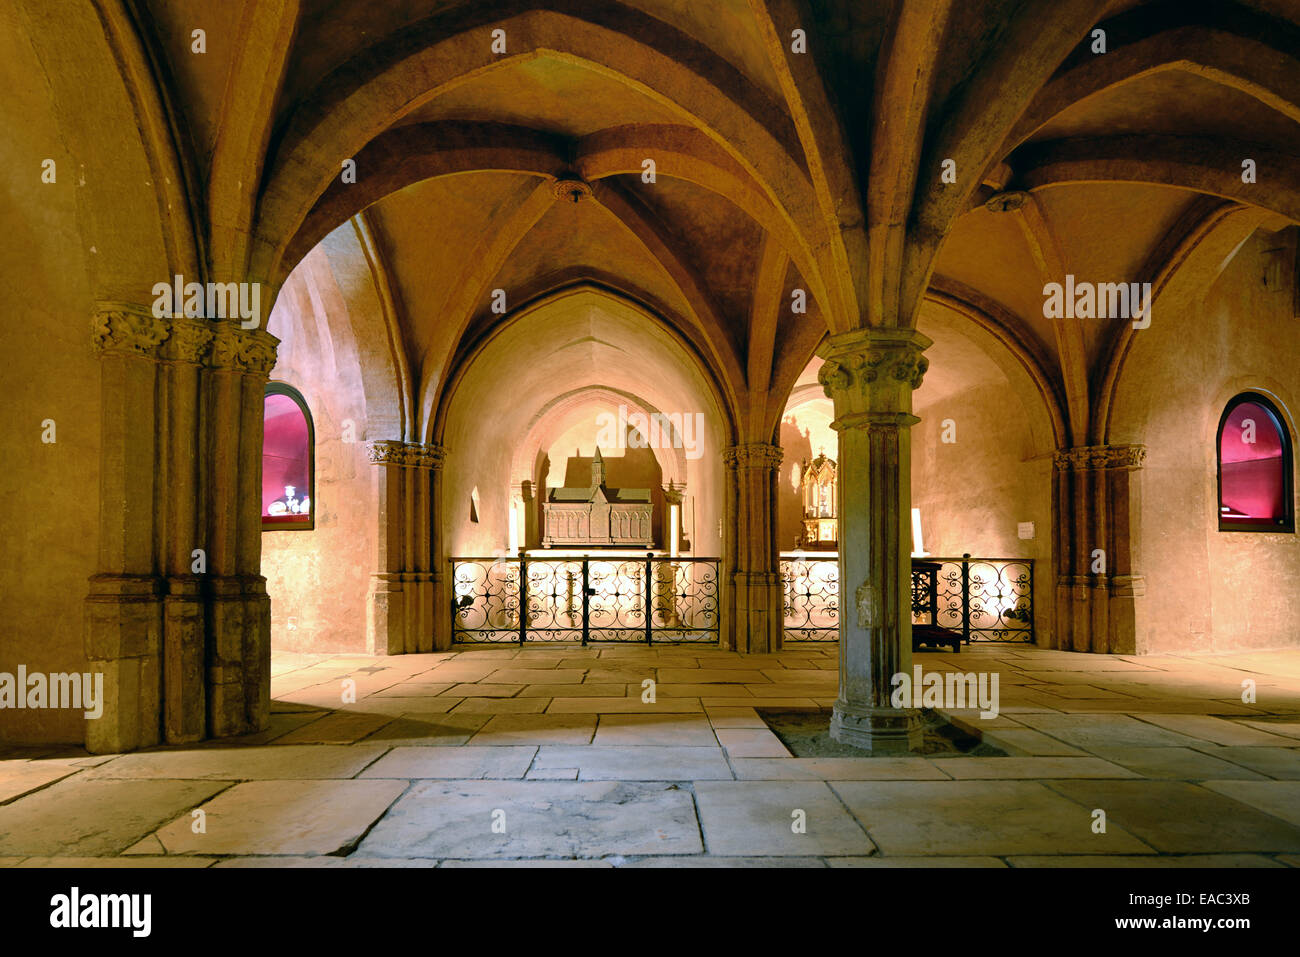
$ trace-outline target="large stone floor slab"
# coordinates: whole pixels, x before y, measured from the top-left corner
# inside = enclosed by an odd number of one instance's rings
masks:
[[[829,867],[859,868],[1004,868],[1008,865],[996,857],[899,857],[873,856],[871,857],[858,857],[826,858]]]
[[[1300,749],[1269,747],[1240,747],[1234,746],[1224,747],[1201,745],[1197,750],[1272,778],[1296,780],[1300,778]]]
[[[1300,719],[1288,719],[1280,721],[1271,721],[1260,719],[1239,719],[1239,723],[1276,735],[1280,735],[1300,740]]]
[[[644,702],[639,696],[621,698],[609,697],[569,697],[557,696],[552,701],[547,713],[595,714],[614,713],[641,714],[695,713],[704,711],[698,698],[676,698],[660,697],[653,703]]]
[[[774,856],[770,857],[742,857],[693,856],[673,858],[641,858],[623,863],[619,866],[633,868],[745,868],[824,868],[828,865],[820,858]]]
[[[1252,781],[1230,780],[1229,781],[1205,781],[1202,786],[1300,827],[1300,781]]]
[[[244,869],[279,868],[432,868],[439,865],[437,860],[423,859],[384,859],[364,858],[353,855],[348,857],[326,856],[309,857],[293,856],[234,857],[221,860],[213,866],[220,868],[240,868]],[[184,861],[192,859],[187,857],[174,857],[169,860]]]
[[[528,769],[538,748],[529,746],[477,747],[467,746],[450,748],[406,747],[395,748],[362,773],[361,778],[454,779],[521,779]]]
[[[1104,778],[1120,779],[1140,777],[1135,772],[1100,758],[1085,757],[1022,757],[952,758],[938,759],[935,763],[954,779],[1033,779]]]
[[[185,815],[158,830],[156,836],[170,854],[233,855],[322,855],[335,853],[353,844],[408,786],[405,781],[315,781],[283,780],[249,782],[230,788],[203,806],[205,822],[204,831],[195,834],[191,815]]]
[[[1195,869],[1254,868],[1258,867],[1273,868],[1285,866],[1267,857],[1253,854],[1213,854],[1163,855],[1139,856],[1018,856],[1008,857],[1008,863],[1013,867],[1095,868],[1190,868]]]
[[[609,869],[616,866],[608,860],[586,859],[567,859],[563,860],[549,859],[489,860],[449,860],[442,863],[439,867],[448,868],[493,868],[497,869],[508,868],[540,868],[553,869],[558,868]]]
[[[792,754],[773,732],[767,729],[721,729],[716,732],[718,740],[732,759],[757,758],[789,758]]]
[[[570,745],[588,744],[596,731],[597,717],[590,715],[552,714],[525,714],[521,715],[500,715],[492,717],[469,741],[473,745],[509,746],[565,744]]]
[[[1053,789],[1086,806],[1106,810],[1109,828],[1122,827],[1161,852],[1185,854],[1190,853],[1274,851],[1300,851],[1300,828],[1258,811],[1247,805],[1191,784],[1171,781],[1058,781],[1049,783]]]
[[[948,775],[941,770],[939,765],[924,758],[733,758],[731,764],[738,779],[778,781],[789,780],[948,780]]]
[[[67,870],[78,870],[96,868],[141,868],[145,869],[174,868],[201,869],[213,866],[217,858],[195,857],[30,857],[13,866],[25,868],[45,868]]]
[[[782,782],[698,782],[695,788],[708,852],[717,855],[761,855],[818,856],[830,854],[869,854],[875,846],[825,783],[800,781]],[[796,829],[796,823],[802,824],[802,831]]]
[[[711,668],[702,668],[688,669],[669,667],[659,669],[659,681],[670,684],[706,684],[721,683],[770,685],[768,679],[761,671],[732,668],[715,669]]]
[[[1029,756],[1083,756],[1087,753],[1043,732],[1025,728],[1009,728],[1005,729],[994,729],[982,735],[984,739],[1012,755]]]
[[[30,792],[34,791],[77,772],[81,769],[66,764],[42,761],[18,760],[0,761],[0,805]]]
[[[540,748],[533,765],[534,772],[576,769],[579,780],[669,781],[716,780],[731,780],[733,776],[722,751],[718,747],[644,746],[607,747],[593,745],[588,747],[559,747],[545,746]]]
[[[1223,746],[1263,746],[1296,747],[1296,741],[1284,735],[1273,734],[1232,721],[1208,715],[1164,714],[1143,714],[1142,720],[1175,732],[1184,734]]]
[[[517,666],[495,672],[489,677],[489,681],[500,684],[509,685],[548,684],[580,684],[583,680],[583,674],[570,669],[556,670],[552,664],[546,667],[521,668]]]
[[[655,746],[718,747],[718,741],[711,723],[703,714],[664,714],[654,715],[610,714],[601,716],[592,744],[598,746]]]
[[[1262,775],[1236,764],[1187,748],[1151,747],[1142,748],[1124,747],[1100,747],[1093,749],[1099,757],[1125,767],[1146,778],[1161,778],[1191,781],[1207,779],[1263,779]]]
[[[1123,714],[1035,714],[1018,717],[1023,724],[1077,747],[1087,750],[1097,747],[1151,747],[1155,746],[1188,747],[1203,744],[1203,740],[1168,730]]]
[[[287,745],[298,744],[351,744],[367,737],[394,720],[390,715],[365,713],[349,711],[338,711],[315,720],[277,739],[277,744]]]
[[[465,744],[493,717],[488,714],[467,713],[463,714],[427,714],[409,713],[387,725],[366,739],[366,744],[393,746],[439,746],[452,747]]]
[[[1104,834],[1093,833],[1090,808],[1071,801],[1033,781],[952,781],[948,782],[836,782],[832,786],[886,855],[987,855],[1076,853],[1081,854],[1143,853],[1151,849],[1113,822]]]
[[[88,780],[81,774],[0,808],[0,856],[115,856],[163,822],[200,803],[228,786],[224,783],[168,780]]]
[[[671,786],[620,782],[425,782],[415,785],[371,831],[357,850],[361,855],[381,857],[434,857],[442,859],[471,859],[600,857],[610,855],[699,854],[703,849],[689,791]]]
[[[345,746],[271,745],[256,747],[231,747],[139,752],[120,756],[85,773],[91,779],[119,778],[223,780],[230,781],[291,778],[298,779],[350,778],[358,773],[382,754],[384,749],[376,746]]]

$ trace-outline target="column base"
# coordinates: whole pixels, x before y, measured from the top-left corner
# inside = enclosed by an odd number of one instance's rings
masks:
[[[367,653],[375,655],[396,655],[404,652],[405,617],[403,611],[404,591],[400,573],[377,573],[372,575],[368,603]]]
[[[103,673],[103,697],[101,717],[86,722],[85,748],[93,754],[117,753],[160,744],[162,719],[161,685],[163,614],[162,582],[152,575],[92,575],[85,605],[85,648],[88,672]]]
[[[923,738],[923,731],[919,711],[912,709],[857,707],[849,705],[841,699],[836,701],[830,727],[830,735],[833,740],[876,754],[904,754],[920,749]]]
[[[733,607],[735,626],[734,650],[750,654],[776,653],[782,650],[784,619],[780,574],[776,572],[736,572],[733,576],[735,596]]]
[[[268,727],[270,714],[270,600],[265,591],[265,579],[258,576],[215,576],[209,581],[210,599],[208,624],[207,703],[209,737],[227,737],[262,731]]]

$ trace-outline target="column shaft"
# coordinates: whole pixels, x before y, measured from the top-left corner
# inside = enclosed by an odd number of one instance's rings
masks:
[[[726,448],[723,453],[728,472],[728,521],[733,531],[728,541],[735,556],[735,566],[730,570],[731,594],[725,610],[729,612],[729,647],[748,653],[778,652],[782,646],[784,617],[776,536],[776,475],[783,453],[778,445],[754,443]]]
[[[1058,450],[1054,458],[1054,480],[1059,542],[1053,553],[1057,558],[1057,647],[1068,650],[1128,654],[1141,653],[1144,580],[1138,570],[1140,563],[1140,479],[1145,447],[1135,446],[1092,446]]]
[[[438,477],[447,452],[441,446],[385,440],[372,443],[367,451],[372,462],[381,468],[379,484],[379,518],[377,568],[372,578],[367,643],[374,654],[424,653],[450,645],[450,600],[438,604],[445,577],[435,566],[439,557],[435,547],[442,537],[436,534]]]

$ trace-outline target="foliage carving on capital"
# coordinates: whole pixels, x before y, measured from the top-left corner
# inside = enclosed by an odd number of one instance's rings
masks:
[[[268,377],[276,362],[276,348],[279,340],[260,329],[245,330],[236,326],[226,325],[218,328],[213,339],[207,363],[214,369],[244,373],[261,377]]]
[[[368,457],[373,464],[408,468],[440,470],[444,465],[447,452],[444,447],[431,444],[409,443],[396,440],[381,440],[369,444],[367,448]]]
[[[752,443],[728,447],[723,450],[724,463],[729,470],[762,468],[773,470],[779,468],[784,455],[782,447],[764,443]]]
[[[216,331],[212,324],[206,320],[189,318],[176,317],[169,320],[171,332],[164,348],[163,355],[168,361],[196,365],[202,364],[207,356]]]
[[[1120,469],[1137,469],[1142,467],[1146,456],[1146,447],[1141,445],[1100,445],[1057,450],[1053,457],[1054,465],[1057,471]]]
[[[869,386],[885,375],[894,382],[906,384],[914,390],[920,387],[929,362],[919,347],[908,344],[885,348],[870,348],[862,352],[844,354],[825,360],[818,374],[818,379],[828,399],[853,391],[866,392]]]
[[[105,306],[96,310],[92,317],[92,341],[97,352],[153,358],[158,358],[160,345],[168,338],[170,331],[167,321],[154,318],[150,313],[125,306]]]

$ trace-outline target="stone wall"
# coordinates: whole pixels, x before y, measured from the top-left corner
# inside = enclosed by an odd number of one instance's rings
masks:
[[[1259,391],[1274,397],[1295,437],[1295,416],[1300,407],[1300,318],[1296,316],[1294,247],[1288,235],[1260,229],[1243,240],[1228,224],[1219,231],[1224,234],[1191,259],[1155,302],[1150,328],[1137,332],[1116,396],[1112,433],[1118,441],[1142,441],[1148,449],[1143,475],[1142,566],[1146,579],[1146,646],[1148,652],[1201,652],[1300,645],[1300,538],[1293,534],[1218,531],[1215,433],[1226,402],[1241,391]],[[1282,248],[1281,284],[1271,289],[1263,277]]]
[[[49,143],[46,155],[56,161],[57,182],[41,184],[41,169],[30,150],[8,135],[0,138],[0,293],[5,309],[0,329],[0,395],[4,395],[4,424],[0,435],[0,672],[14,673],[19,665],[41,672],[85,672],[82,600],[96,568],[99,521],[100,365],[91,348],[92,295],[87,280],[74,191],[75,163],[60,147],[60,133],[38,82],[11,89],[0,101],[0,129],[24,131],[25,143]],[[47,741],[81,740],[84,724],[80,711],[47,709],[0,711],[0,740]],[[0,58],[18,75],[41,77],[41,69],[8,10],[0,10]],[[48,419],[53,421],[53,442],[42,441]]]
[[[269,320],[269,330],[281,340],[271,380],[288,383],[303,393],[313,418],[315,434],[314,530],[265,530],[262,535],[262,570],[272,602],[272,642],[275,649],[322,652],[367,651],[367,597],[371,575],[376,569],[377,471],[367,458],[366,445],[371,436],[356,344],[345,315],[333,314],[328,322],[316,312],[322,284],[327,294],[333,277],[313,253],[286,285]]]

